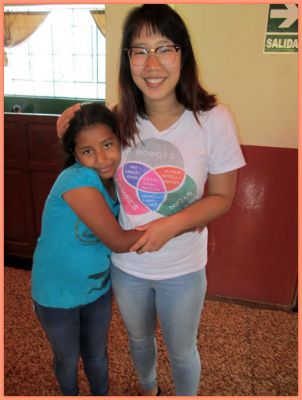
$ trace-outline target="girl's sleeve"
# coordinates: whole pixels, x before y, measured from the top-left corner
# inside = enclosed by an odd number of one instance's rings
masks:
[[[103,193],[104,189],[100,179],[94,170],[84,167],[78,168],[67,169],[62,172],[58,179],[56,183],[56,187],[57,193],[61,196],[66,192],[73,189],[84,187],[92,187],[97,189]]]

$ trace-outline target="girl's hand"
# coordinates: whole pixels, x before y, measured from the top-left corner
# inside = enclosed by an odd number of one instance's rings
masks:
[[[167,218],[162,218],[134,228],[138,231],[145,231],[145,233],[129,250],[130,252],[135,251],[139,254],[143,254],[145,252],[150,252],[157,251],[167,242],[174,237],[178,235],[172,223],[169,227],[168,223]],[[188,232],[196,232],[201,233],[206,225],[202,225],[192,230],[188,230]]]
[[[74,117],[75,113],[75,112],[79,110],[81,105],[80,103],[77,103],[68,108],[58,117],[56,125],[57,129],[57,134],[60,139],[63,137],[69,125],[70,120]]]
[[[167,242],[177,234],[176,225],[174,221],[171,217],[164,217],[159,219],[140,226],[136,227],[136,230],[145,231],[141,238],[131,247],[129,251],[136,251],[138,255],[146,252],[150,252],[157,251]]]

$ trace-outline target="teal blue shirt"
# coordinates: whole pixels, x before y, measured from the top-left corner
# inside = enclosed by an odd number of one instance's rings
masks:
[[[46,307],[71,308],[93,302],[108,291],[111,285],[108,271],[110,262],[111,250],[100,241],[92,232],[78,217],[63,198],[63,194],[71,189],[83,187],[92,187],[97,189],[103,196],[114,215],[118,215],[118,202],[112,199],[103,185],[99,176],[95,170],[84,167],[77,163],[61,172],[53,186],[46,201],[43,213],[41,234],[38,240],[33,259],[32,280],[32,297],[39,304]]]

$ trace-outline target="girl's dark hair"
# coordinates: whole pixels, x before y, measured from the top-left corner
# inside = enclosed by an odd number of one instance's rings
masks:
[[[97,124],[101,125],[105,125],[109,127],[119,138],[117,131],[117,125],[116,118],[115,114],[111,111],[104,105],[98,102],[93,102],[89,103],[85,103],[81,104],[81,108],[76,112],[74,116],[70,121],[69,126],[64,135],[62,139],[63,150],[67,153],[67,157],[65,161],[64,168],[66,168],[72,165],[76,162],[75,153],[76,138],[80,132],[87,127]]]
[[[119,101],[117,106],[118,120],[122,144],[130,144],[137,132],[136,121],[137,114],[143,118],[147,117],[142,93],[135,84],[132,78],[130,67],[129,58],[126,49],[130,47],[132,39],[140,34],[141,30],[145,27],[152,33],[158,33],[168,38],[175,44],[181,46],[181,63],[182,67],[179,81],[176,87],[176,92],[177,100],[187,109],[193,111],[195,117],[198,122],[197,113],[200,111],[208,111],[216,105],[216,99],[214,95],[208,94],[206,90],[202,88],[198,78],[198,69],[191,43],[190,37],[184,22],[178,14],[169,6],[165,4],[144,4],[131,10],[124,23],[123,30],[123,35],[120,52],[119,89]]]

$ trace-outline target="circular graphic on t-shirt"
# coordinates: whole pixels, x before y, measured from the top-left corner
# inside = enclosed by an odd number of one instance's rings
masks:
[[[185,173],[183,157],[175,145],[167,141],[159,139],[147,139],[137,145],[129,152],[123,165],[117,170],[116,179],[120,200],[126,213],[133,215],[137,215],[144,214],[151,211],[155,211],[162,215],[167,216],[173,214],[189,205],[195,200],[197,192],[196,184],[192,178]]]

